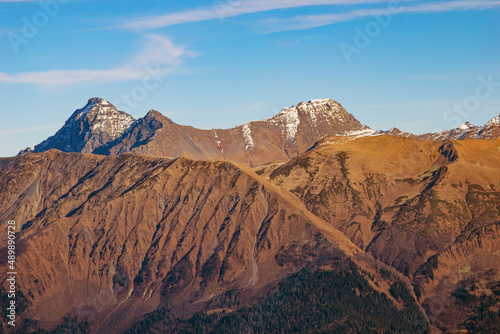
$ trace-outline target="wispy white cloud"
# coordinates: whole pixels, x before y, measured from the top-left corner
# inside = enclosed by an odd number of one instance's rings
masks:
[[[29,133],[41,131],[57,129],[61,127],[61,123],[55,123],[57,124],[53,124],[35,127],[28,127],[22,128],[10,129],[0,130],[0,136],[8,135],[25,133]]]
[[[349,5],[379,3],[387,2],[383,0],[271,0],[220,0],[213,2],[212,7],[206,7],[180,12],[134,19],[124,24],[119,26],[119,28],[135,30],[145,30],[159,28],[187,23],[206,21],[240,16],[240,15],[264,12],[281,9],[328,5]]]
[[[51,70],[40,72],[26,72],[14,74],[9,74],[0,72],[0,83],[23,84],[29,84],[43,86],[57,86],[88,82],[96,82],[105,83],[136,79],[143,79],[147,66],[154,67],[161,67],[160,72],[166,74],[172,70],[181,63],[182,57],[190,54],[185,49],[176,46],[167,38],[157,35],[147,35],[145,44],[138,53],[133,56],[129,61],[122,65],[115,68],[102,70],[85,69],[65,70]]]
[[[383,4],[380,8],[363,8],[340,13],[300,16],[284,19],[277,18],[265,21],[264,25],[268,27],[267,32],[307,29],[349,21],[365,17],[369,17],[387,8],[387,0],[272,0],[219,0],[214,2],[212,6],[199,8],[180,12],[132,19],[116,28],[141,31],[182,24],[236,17],[247,14],[252,14],[282,9],[287,9],[314,6],[345,6]],[[422,2],[415,0],[401,0],[398,13],[420,14],[467,10],[484,10],[500,6],[500,1],[494,0],[466,0],[454,1]]]
[[[272,32],[309,29],[339,23],[346,22],[365,17],[370,17],[388,9],[382,7],[377,9],[365,9],[353,10],[348,12],[316,15],[298,16],[287,19],[276,19],[268,20],[264,23],[267,28],[267,32]],[[483,10],[500,7],[500,1],[493,1],[481,0],[477,1],[468,0],[464,1],[445,1],[429,3],[423,3],[407,5],[402,5],[397,8],[397,13],[416,14],[426,14],[455,11],[478,10]]]

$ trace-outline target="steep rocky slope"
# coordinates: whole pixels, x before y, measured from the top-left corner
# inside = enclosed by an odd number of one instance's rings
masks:
[[[297,195],[311,211],[345,233],[358,246],[412,278],[418,295],[433,321],[445,330],[457,329],[472,314],[466,308],[455,305],[455,289],[481,283],[484,290],[476,292],[485,295],[493,293],[488,286],[500,280],[500,139],[487,141],[471,140],[441,142],[417,140],[387,136],[354,139],[331,136],[325,138],[304,154],[283,164],[274,164],[256,169],[257,173]]]
[[[101,98],[91,98],[84,107],[75,111],[65,123],[63,127],[53,136],[35,146],[33,150],[28,148],[20,153],[35,152],[43,152],[54,148],[66,152],[72,152],[91,153],[97,148],[120,137],[131,125],[134,121],[134,118],[126,113],[118,110],[111,104],[107,101]]]
[[[124,332],[140,316],[162,306],[173,307],[179,315],[205,309],[207,303],[231,290],[243,291],[242,303],[248,302],[257,294],[264,294],[283,278],[314,262],[330,266],[339,258],[352,258],[362,269],[371,272],[372,279],[381,281],[372,287],[386,293],[389,287],[376,270],[376,261],[367,256],[340,232],[308,211],[302,203],[291,194],[269,183],[251,171],[227,162],[199,162],[183,158],[173,159],[146,157],[129,154],[113,157],[67,153],[51,150],[44,153],[22,155],[14,158],[0,159],[0,219],[3,229],[7,220],[15,219],[17,223],[17,249],[18,287],[29,307],[22,317],[39,319],[38,326],[52,328],[68,314],[91,324],[92,332]],[[5,280],[7,248],[0,249],[1,278]]]

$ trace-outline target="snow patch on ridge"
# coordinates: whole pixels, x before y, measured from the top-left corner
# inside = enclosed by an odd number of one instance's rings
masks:
[[[362,130],[352,130],[344,133],[344,136],[347,136],[351,138],[352,139],[364,137],[378,136],[382,134],[382,132],[380,131],[375,130],[371,129],[366,129]]]
[[[286,132],[286,141],[295,142],[295,138],[300,122],[298,111],[297,107],[293,107],[291,108],[285,108],[277,115],[283,119],[285,127],[284,129]]]
[[[111,111],[110,113],[108,108],[100,108],[106,110],[99,110],[92,127],[96,131],[107,132],[110,136],[115,137],[119,136],[131,127],[134,122],[133,118],[127,115],[118,112],[116,109]]]
[[[245,145],[246,150],[251,149],[249,148],[254,149],[254,144],[253,139],[251,135],[250,123],[247,123],[243,125],[242,132],[244,139]]]
[[[216,140],[216,145],[217,143],[218,148],[220,148],[221,140],[219,140],[219,138],[215,130],[214,132],[214,136]]]

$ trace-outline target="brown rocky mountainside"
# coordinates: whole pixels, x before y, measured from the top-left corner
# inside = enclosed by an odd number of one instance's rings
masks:
[[[457,330],[473,311],[456,304],[456,294],[459,289],[474,290],[472,299],[491,295],[500,279],[500,139],[434,142],[387,136],[367,137],[353,140],[345,137],[329,136],[317,143],[314,149],[283,164],[272,164],[256,170],[258,174],[293,193],[304,202],[309,210],[346,234],[357,246],[411,278],[420,301],[434,324],[446,331]],[[498,312],[500,298],[490,311]]]
[[[25,319],[37,319],[40,328],[53,328],[66,316],[90,322],[91,333],[124,332],[144,315],[164,306],[176,310],[178,316],[188,316],[197,311],[217,312],[218,306],[235,313],[234,307],[220,306],[217,301],[231,291],[241,291],[241,305],[251,304],[274,289],[280,281],[312,263],[326,270],[338,271],[334,264],[340,258],[350,258],[365,274],[370,286],[389,298],[395,304],[408,305],[394,287],[394,279],[411,282],[415,295],[438,333],[467,328],[476,332],[492,332],[498,320],[500,269],[500,140],[426,141],[391,136],[355,137],[327,136],[305,153],[285,163],[273,163],[251,170],[229,162],[196,161],[184,158],[172,159],[125,154],[113,157],[55,151],[0,159],[0,219],[3,225],[11,218],[18,223],[17,247],[18,286],[28,308],[21,316]],[[6,247],[0,253],[2,273],[6,273]]]
[[[109,157],[52,151],[0,159],[0,221],[15,219],[17,223],[17,286],[29,306],[23,317],[37,319],[40,327],[52,328],[68,314],[91,324],[93,333],[123,332],[141,316],[163,305],[173,307],[179,312],[191,313],[205,308],[208,302],[230,290],[239,290],[249,301],[255,294],[262,294],[284,277],[299,270],[305,263],[319,259],[332,265],[332,260],[341,256],[351,258],[377,282],[373,287],[387,294],[388,285],[376,270],[377,262],[331,225],[311,213],[295,196],[263,179],[252,171],[228,162],[200,162],[183,158],[171,159],[139,156],[130,154]],[[1,279],[6,279],[6,247],[0,250]]]

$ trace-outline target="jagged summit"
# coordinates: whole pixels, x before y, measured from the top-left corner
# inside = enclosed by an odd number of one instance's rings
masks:
[[[483,126],[477,126],[467,122],[459,126],[455,129],[440,132],[436,133],[431,133],[418,136],[415,136],[415,138],[427,140],[444,140],[453,139],[457,140],[470,139],[492,139],[500,137],[500,114],[493,118]]]
[[[95,149],[112,141],[119,137],[132,125],[135,120],[132,116],[124,112],[118,110],[110,103],[104,99],[95,97],[88,100],[87,104],[82,108],[75,111],[66,121],[64,125],[55,135],[50,137],[38,145],[32,150],[29,148],[19,153],[36,152],[42,152],[53,148],[65,152],[69,152],[92,153]]]
[[[85,115],[89,114],[89,112],[93,111],[96,113],[100,113],[105,114],[111,109],[109,108],[114,108],[114,106],[106,100],[101,98],[95,97],[90,99],[89,99],[86,105],[81,109],[76,110],[74,114],[76,116],[75,119],[76,120]]]
[[[476,126],[471,123],[467,121],[466,123],[460,125],[457,129],[464,130],[468,130],[473,128],[476,127]]]
[[[487,124],[486,122],[486,126],[497,125],[497,126],[500,125],[500,112],[496,117],[492,118]]]
[[[88,107],[89,106],[94,106],[98,105],[105,106],[110,105],[112,104],[108,101],[102,98],[98,97],[93,97],[88,100],[87,104],[84,108],[84,109]]]
[[[144,118],[147,119],[162,119],[170,121],[168,122],[173,122],[172,120],[164,115],[160,112],[154,109],[152,109],[148,111]]]
[[[102,98],[98,97],[93,97],[88,100],[88,105],[97,105],[95,104],[109,105],[110,103],[106,100]]]
[[[327,99],[316,99],[305,102],[303,101],[294,106],[287,108],[282,109],[282,112],[286,112],[291,109],[297,109],[306,112],[312,112],[316,113],[327,112],[331,114],[339,114],[346,113],[345,109],[341,105],[341,104],[329,98]]]

